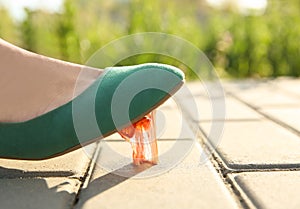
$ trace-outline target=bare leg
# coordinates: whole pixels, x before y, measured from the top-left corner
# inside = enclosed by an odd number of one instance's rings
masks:
[[[56,108],[72,100],[77,79],[83,66],[54,59],[29,52],[8,43],[1,39],[0,40],[0,122],[19,122],[29,120]],[[80,87],[75,89],[79,93],[87,88],[101,74],[102,70],[84,67],[86,72],[84,78],[80,77]]]

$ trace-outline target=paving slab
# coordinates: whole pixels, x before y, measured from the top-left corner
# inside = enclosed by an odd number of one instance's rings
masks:
[[[215,132],[212,130],[210,140],[213,145],[217,147],[217,151],[225,162],[229,168],[242,169],[240,168],[247,169],[276,167],[280,168],[287,167],[300,167],[299,158],[300,160],[300,140],[298,136],[277,124],[267,120],[261,121],[226,122],[225,121],[223,135],[220,140],[217,140],[214,135]],[[200,126],[204,131],[207,136],[211,128],[211,123],[200,123]],[[221,123],[220,121],[215,123]]]
[[[262,109],[262,112],[270,116],[275,119],[284,123],[292,127],[300,132],[300,105],[299,103],[299,107],[295,107],[291,108],[292,107],[280,108],[268,108]]]
[[[300,189],[300,171],[274,171],[272,172],[256,172],[236,174],[231,176],[238,185],[243,191],[247,195],[257,208],[268,209],[283,209],[287,208],[292,209],[300,209],[300,201],[299,197]]]
[[[195,208],[238,208],[234,198],[227,189],[212,165],[208,160],[205,164],[200,164],[201,151],[195,146],[185,159],[170,170],[161,171],[172,163],[170,158],[166,159],[162,159],[158,165],[150,167],[135,167],[130,162],[124,166],[120,165],[120,168],[112,172],[107,171],[99,166],[96,166],[88,186],[81,191],[78,203],[75,208],[89,209],[98,208],[145,208],[143,209],[152,208],[187,208],[191,209]],[[97,162],[105,161],[109,160],[107,154],[101,155],[101,153],[106,152],[107,147],[102,147]],[[153,176],[147,176],[157,167],[161,170]],[[110,141],[110,146],[122,146],[120,142],[114,142]],[[161,147],[167,142],[159,143],[159,147]]]
[[[283,78],[279,78],[275,80],[272,81],[273,84],[277,86],[281,89],[288,93],[292,93],[295,96],[300,97],[300,79],[298,78],[289,78],[285,77]]]
[[[185,109],[193,120],[197,122],[206,121],[215,121],[222,120],[220,121],[229,120],[258,120],[264,117],[258,113],[241,102],[235,99],[230,96],[227,96],[223,98],[208,98],[196,96],[197,97],[189,98],[185,99],[182,103]],[[196,110],[193,104],[194,102],[196,105]]]
[[[25,179],[0,179],[0,201],[1,203],[0,208],[7,209],[71,209],[73,205],[75,199],[76,193],[79,187],[79,181],[74,179],[58,178],[29,178]]]
[[[79,177],[83,176],[86,170],[90,160],[89,154],[93,153],[96,147],[96,144],[91,144],[83,149],[79,149],[64,155],[46,160],[31,161],[29,160],[16,160],[0,159],[0,178],[9,178],[32,177],[69,177],[67,176]]]
[[[278,106],[299,106],[300,102],[300,97],[296,97],[290,94],[288,94],[279,87],[278,87],[271,82],[267,81],[263,82],[259,81],[253,81],[237,81],[229,83],[225,85],[228,92],[230,92],[234,95],[246,102],[257,108]]]

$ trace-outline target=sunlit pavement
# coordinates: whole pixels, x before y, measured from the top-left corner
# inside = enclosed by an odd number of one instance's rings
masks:
[[[226,113],[226,118],[212,116],[212,103],[219,102],[219,98],[209,97],[205,88],[201,83],[189,83],[188,85],[193,93],[193,98],[197,104],[199,116],[191,115],[184,130],[181,122],[182,115],[188,115],[188,110],[180,112],[175,103],[168,102],[159,108],[158,114],[162,114],[166,125],[159,132],[158,148],[162,156],[158,165],[150,167],[134,167],[130,162],[131,151],[129,143],[124,142],[116,133],[103,141],[91,145],[85,150],[81,149],[60,157],[44,161],[28,161],[0,160],[0,208],[7,209],[36,209],[83,208],[87,209],[100,208],[198,208],[300,208],[300,200],[298,196],[300,192],[300,79],[281,78],[274,80],[260,80],[224,81],[223,86],[225,91]],[[212,124],[224,126],[222,137],[218,140],[214,139]],[[192,145],[183,154],[173,149],[176,142],[182,147]],[[87,149],[90,155],[86,154]]]

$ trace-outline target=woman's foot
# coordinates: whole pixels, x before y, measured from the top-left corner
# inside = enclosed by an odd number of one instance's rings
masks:
[[[19,122],[29,120],[52,110],[72,100],[74,96],[74,92],[75,86],[77,95],[83,91],[101,75],[102,71],[92,68],[85,67],[75,64],[61,61],[36,54],[27,51],[10,44],[1,39],[0,40],[0,122]],[[80,80],[78,80],[79,75],[84,69],[84,76],[80,76]]]

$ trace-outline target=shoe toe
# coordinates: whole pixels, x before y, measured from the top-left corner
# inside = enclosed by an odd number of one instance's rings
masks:
[[[179,69],[170,65],[158,64],[154,64],[145,64],[133,66],[107,68],[106,73],[101,83],[101,87],[99,88],[97,96],[99,100],[96,105],[96,109],[97,120],[102,133],[107,133],[117,129],[119,130],[127,125],[140,119],[146,114],[150,112],[156,108],[169,98],[173,94],[177,91],[184,81],[184,73]]]

